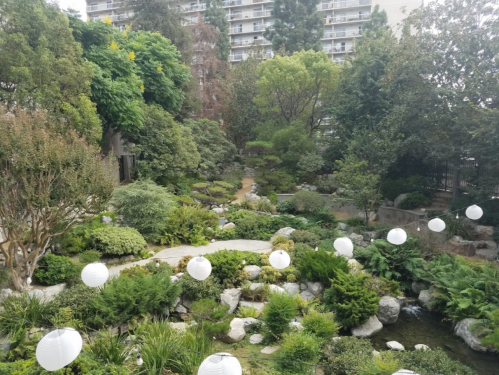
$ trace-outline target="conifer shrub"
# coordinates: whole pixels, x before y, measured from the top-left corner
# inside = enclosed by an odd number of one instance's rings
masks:
[[[222,286],[228,288],[237,285],[246,279],[247,275],[243,270],[243,254],[236,250],[228,250],[220,250],[214,253],[206,254],[205,257],[211,262],[212,268],[212,274]]]
[[[378,305],[380,298],[372,291],[366,288],[366,281],[368,276],[360,274],[348,274],[342,271],[338,271],[335,278],[331,280],[331,288],[327,289],[324,294],[324,302],[329,309],[335,312],[339,324],[344,328],[348,328],[357,326],[367,321],[370,316],[378,314]]]
[[[360,375],[360,370],[364,365],[372,360],[373,355],[372,353],[374,349],[371,343],[368,339],[360,338],[353,336],[343,336],[338,340],[325,340],[324,350],[325,364],[332,367],[324,366],[324,373],[327,375]]]
[[[320,238],[316,234],[309,231],[303,230],[296,230],[291,233],[290,238],[290,239],[296,243],[303,243],[314,248],[318,246],[320,241]]]
[[[311,309],[308,313],[304,315],[302,322],[305,331],[311,333],[320,338],[327,339],[337,336],[338,330],[338,326],[334,318],[334,314],[330,312],[321,312],[315,309]]]
[[[325,203],[324,198],[319,193],[312,191],[300,190],[294,195],[292,199],[297,210],[299,212],[311,213],[323,207]]]
[[[265,322],[268,329],[268,339],[274,341],[280,338],[283,334],[289,330],[289,324],[292,318],[296,317],[298,314],[298,306],[294,297],[289,295],[286,293],[272,292],[268,297],[268,302],[264,309],[262,320]]]
[[[190,300],[196,301],[202,299],[211,299],[215,301],[218,301],[223,290],[222,286],[216,282],[215,278],[211,276],[206,279],[202,281],[197,280],[191,277],[189,274],[185,273],[182,277],[180,282],[182,287],[182,296]]]
[[[304,252],[296,261],[296,266],[302,278],[314,282],[320,282],[327,286],[331,285],[331,279],[335,278],[338,272],[348,272],[348,262],[346,258],[335,255],[320,248],[318,251],[312,251]]]
[[[147,247],[147,243],[142,236],[136,229],[127,227],[117,227],[107,226],[105,227],[94,230],[91,235],[93,247],[103,254],[111,255],[138,254]]]
[[[194,319],[206,334],[210,337],[215,337],[219,339],[223,338],[230,330],[230,323],[234,317],[234,314],[228,314],[229,305],[221,304],[212,299],[202,299],[192,304],[190,309],[193,315]]]
[[[274,354],[274,358],[277,359],[276,368],[281,374],[305,374],[310,373],[310,366],[306,363],[317,363],[321,355],[321,340],[311,333],[302,331],[297,331],[284,334],[279,344],[279,350]]]

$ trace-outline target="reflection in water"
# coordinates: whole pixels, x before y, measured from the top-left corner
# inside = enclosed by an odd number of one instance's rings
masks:
[[[427,310],[416,305],[408,305],[402,309],[396,324],[392,325],[385,325],[381,332],[371,338],[371,340],[376,350],[387,350],[386,342],[391,341],[398,341],[408,350],[413,350],[415,345],[420,344],[425,344],[432,348],[441,348],[452,358],[460,361],[473,369],[480,375],[499,375],[499,355],[490,353],[483,353],[474,351],[467,346],[459,337],[453,334],[452,325],[450,322],[444,321],[442,316],[435,313],[431,313]]]

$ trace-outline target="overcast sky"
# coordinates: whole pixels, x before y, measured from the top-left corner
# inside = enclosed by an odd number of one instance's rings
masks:
[[[86,21],[86,1],[84,0],[56,0],[54,1],[58,2],[61,9],[66,9],[71,8],[79,11],[82,19]]]

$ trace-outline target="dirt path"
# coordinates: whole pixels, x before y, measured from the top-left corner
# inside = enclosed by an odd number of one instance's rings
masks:
[[[251,191],[251,187],[254,181],[255,180],[251,177],[244,177],[242,180],[242,188],[235,193],[236,199],[233,203],[239,203],[245,199],[245,194],[250,192]]]

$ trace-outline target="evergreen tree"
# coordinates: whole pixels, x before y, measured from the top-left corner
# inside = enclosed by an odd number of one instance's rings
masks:
[[[317,9],[320,0],[274,0],[273,14],[275,21],[273,29],[267,28],[264,34],[265,38],[272,41],[272,46],[275,51],[284,48],[285,52],[290,54],[296,51],[307,50],[311,49],[318,51],[322,49],[320,41],[324,31],[324,22],[321,14]]]
[[[218,34],[219,38],[217,44],[219,51],[219,59],[222,61],[227,61],[229,56],[230,50],[229,23],[226,17],[226,13],[223,8],[221,0],[206,0],[206,9],[204,15],[204,19],[206,23],[214,27]]]

